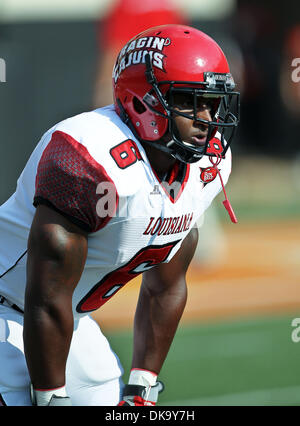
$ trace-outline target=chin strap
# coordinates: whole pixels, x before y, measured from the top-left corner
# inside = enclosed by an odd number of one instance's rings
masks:
[[[217,166],[218,166],[222,159],[220,154],[216,152],[215,151],[216,158],[210,157],[210,162],[212,163],[213,167],[216,171],[217,172],[220,179],[224,195],[225,195],[225,199],[223,202],[223,204],[229,215],[231,220],[234,224],[238,222],[236,216],[229,200],[226,193],[225,188],[222,177],[220,171]]]

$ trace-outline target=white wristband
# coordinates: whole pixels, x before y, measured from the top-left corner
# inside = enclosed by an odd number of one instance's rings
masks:
[[[130,373],[128,384],[140,385],[145,386],[154,386],[156,383],[157,378],[157,374],[148,370],[139,369],[137,368],[133,368]]]
[[[66,388],[64,385],[63,387],[57,388],[56,389],[40,390],[33,389],[35,399],[37,407],[38,406],[47,406],[49,403],[53,395],[55,395],[61,397],[67,397]]]

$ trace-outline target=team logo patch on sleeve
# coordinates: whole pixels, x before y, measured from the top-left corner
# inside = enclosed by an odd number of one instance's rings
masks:
[[[200,167],[200,178],[203,183],[208,183],[212,181],[216,178],[217,174],[217,171],[215,167],[211,167],[203,168]]]

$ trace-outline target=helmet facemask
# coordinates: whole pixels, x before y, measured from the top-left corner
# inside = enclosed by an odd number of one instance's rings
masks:
[[[154,146],[170,154],[179,160],[188,163],[196,162],[201,159],[203,155],[212,156],[220,156],[224,158],[226,152],[229,147],[232,140],[239,121],[239,92],[234,91],[235,85],[232,77],[230,73],[222,74],[223,73],[204,72],[204,82],[180,81],[163,81],[157,82],[153,72],[150,58],[146,57],[146,78],[152,89],[144,96],[143,101],[152,112],[168,120],[168,131],[171,139],[167,142],[160,140],[148,142]],[[182,140],[175,121],[175,116],[182,116],[192,120],[205,126],[208,130],[205,144],[201,146],[197,146],[187,143]],[[197,117],[198,105],[199,98],[208,98],[212,105],[212,121],[208,121]],[[185,96],[190,99],[192,113],[181,112],[176,103],[178,96]],[[218,130],[219,134],[218,139],[214,138]]]

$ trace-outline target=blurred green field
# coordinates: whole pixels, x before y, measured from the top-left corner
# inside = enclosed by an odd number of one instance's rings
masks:
[[[190,406],[204,406],[273,405],[300,405],[300,343],[293,343],[291,336],[293,329],[291,322],[298,313],[281,316],[272,316],[256,318],[239,319],[214,323],[205,323],[181,326],[178,331],[159,378],[166,384],[165,390],[160,396],[159,405]],[[132,332],[113,332],[108,335],[112,347],[118,354],[125,369],[124,381],[126,381],[130,366],[132,350]]]

